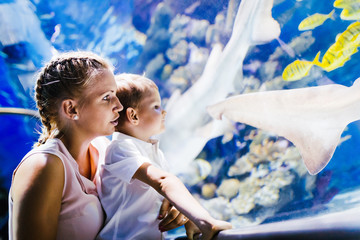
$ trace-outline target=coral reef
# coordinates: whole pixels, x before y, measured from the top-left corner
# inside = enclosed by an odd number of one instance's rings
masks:
[[[252,225],[260,223],[290,202],[295,199],[294,192],[302,185],[299,180],[306,176],[309,183],[305,190],[310,196],[316,186],[314,183],[316,176],[309,176],[298,151],[289,141],[266,132],[258,130],[253,130],[244,138],[249,143],[248,152],[240,157],[230,166],[227,174],[228,178],[224,178],[214,191],[215,184],[208,183],[201,186],[210,190],[203,190],[199,197],[203,205],[209,210],[212,215],[220,217],[224,220],[229,220],[236,226]],[[227,206],[226,212],[234,212],[231,217],[224,213],[224,208],[217,207],[217,201],[219,206]],[[208,200],[210,193],[215,193],[214,198]]]

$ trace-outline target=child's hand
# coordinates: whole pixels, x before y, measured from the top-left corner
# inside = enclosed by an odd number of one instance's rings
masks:
[[[191,221],[190,220],[185,224],[186,234],[188,239],[191,240],[198,239],[197,237],[199,236],[201,232],[199,228]]]
[[[229,223],[225,221],[217,220],[215,220],[210,227],[206,227],[206,229],[202,229],[202,233],[201,240],[211,240],[218,232],[224,230],[233,228],[231,227],[233,226]]]

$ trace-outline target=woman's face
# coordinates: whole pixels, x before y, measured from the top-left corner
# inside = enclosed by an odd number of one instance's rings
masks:
[[[111,135],[113,133],[118,122],[119,113],[123,108],[123,107],[116,96],[116,91],[117,87],[115,81],[113,73],[107,70],[98,74],[93,80],[93,81],[86,90],[83,97],[81,106],[79,110],[79,118],[77,121],[79,127],[87,134],[92,137],[107,135]]]

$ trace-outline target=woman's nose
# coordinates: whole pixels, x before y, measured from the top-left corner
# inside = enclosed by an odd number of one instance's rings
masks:
[[[123,110],[123,106],[117,97],[114,97],[115,101],[114,105],[115,103],[114,111],[118,112]]]

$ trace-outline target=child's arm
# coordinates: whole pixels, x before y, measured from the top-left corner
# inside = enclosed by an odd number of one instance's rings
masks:
[[[230,229],[231,225],[230,223],[214,219],[193,197],[181,181],[174,175],[157,168],[149,163],[143,163],[135,173],[133,177],[149,185],[170,201],[175,207],[197,225],[202,233],[202,240],[210,239],[218,232],[225,229]]]

